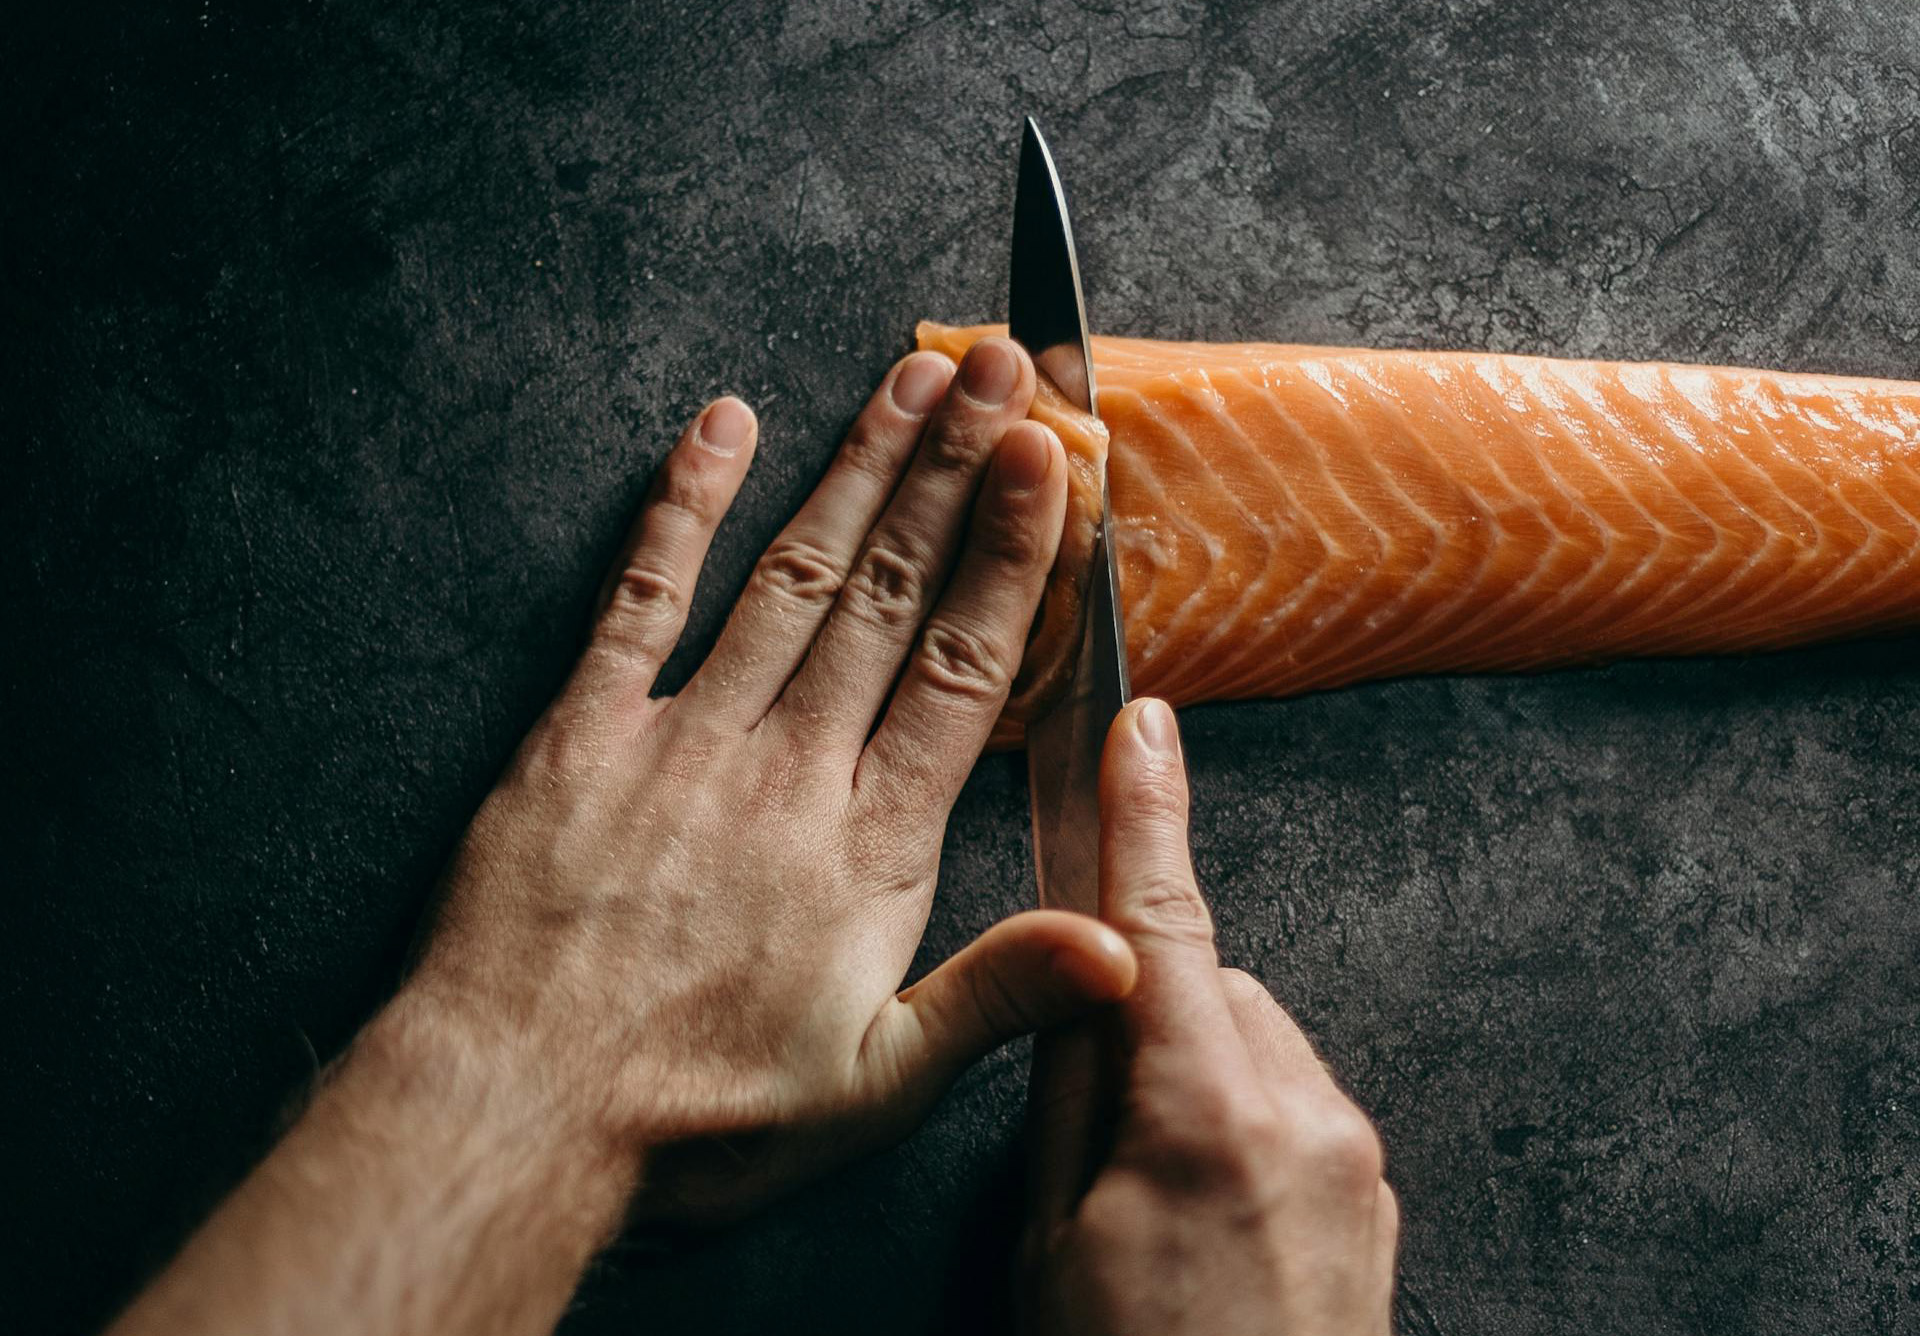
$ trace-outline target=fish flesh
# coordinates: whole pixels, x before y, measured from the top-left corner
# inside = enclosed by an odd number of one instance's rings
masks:
[[[1044,385],[1031,414],[1060,433],[1071,463],[1068,529],[995,743],[1017,746],[1022,724],[1045,710],[1063,689],[1083,625],[1082,592],[1098,514],[1100,462],[1108,464],[1115,550],[1134,690],[1181,704],[1294,694],[1405,674],[1536,670],[1639,656],[1762,650],[1920,626],[1920,383],[1739,368],[1568,360],[1532,356],[1093,338],[1100,419],[1091,418]],[[955,356],[999,327],[921,323],[917,344]]]

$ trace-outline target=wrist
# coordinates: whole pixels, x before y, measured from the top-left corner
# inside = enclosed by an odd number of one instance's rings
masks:
[[[645,1147],[607,1125],[602,1102],[592,1099],[536,1037],[449,1003],[429,989],[408,985],[358,1035],[335,1076],[315,1099],[315,1114],[337,1099],[363,1118],[369,1110],[426,1154],[443,1153],[493,1178],[501,1197],[543,1199],[563,1213],[590,1253],[617,1232],[640,1175]]]
[[[366,1027],[268,1158],[239,1186],[171,1268],[123,1319],[121,1332],[280,1331],[551,1330],[587,1263],[620,1227],[638,1168],[587,1131],[592,1121],[518,1069],[511,1046],[496,1046],[415,991],[406,991]]]

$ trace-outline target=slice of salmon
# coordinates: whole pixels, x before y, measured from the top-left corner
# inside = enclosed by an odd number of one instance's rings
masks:
[[[1100,460],[1109,452],[1115,541],[1134,689],[1181,703],[1287,695],[1401,674],[1533,670],[1636,656],[1759,650],[1920,625],[1920,384],[1736,368],[1579,361],[1508,355],[1186,343],[1099,337],[1092,342],[1104,425],[1044,392],[1032,413],[1060,433],[1073,463],[1068,534],[996,742],[1017,744],[1020,725],[1057,697],[1082,620],[1078,579],[1093,537]],[[956,327],[921,323],[918,344],[958,357],[976,340],[1005,326]]]

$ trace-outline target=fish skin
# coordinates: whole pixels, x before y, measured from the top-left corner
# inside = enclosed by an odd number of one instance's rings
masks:
[[[1184,703],[1275,697],[1407,674],[1541,670],[1632,657],[1764,650],[1920,626],[1920,384],[1730,367],[1584,361],[1470,352],[1383,351],[1266,344],[1207,344],[1095,337],[1092,344],[1104,428],[1053,395],[1033,411],[1060,434],[1072,460],[1068,534],[995,745],[1018,745],[1022,723],[1050,705],[1081,627],[1079,540],[1098,516],[1099,461],[1105,453],[1134,690]],[[1005,326],[921,323],[917,344],[955,356]]]

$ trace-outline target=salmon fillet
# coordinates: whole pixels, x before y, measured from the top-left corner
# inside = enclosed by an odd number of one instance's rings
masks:
[[[1206,344],[1095,337],[1092,348],[1104,426],[1045,387],[1031,414],[1060,433],[1071,461],[1068,532],[995,743],[1017,746],[1021,727],[1058,697],[1083,620],[1080,587],[1099,509],[1099,464],[1107,455],[1129,663],[1136,691],[1183,704],[1292,694],[1403,674],[1534,670],[1636,656],[1763,650],[1920,624],[1920,384],[1721,367],[1596,362],[1479,353],[1379,351],[1259,344]],[[917,344],[955,356],[1001,326],[958,327],[921,323]]]

